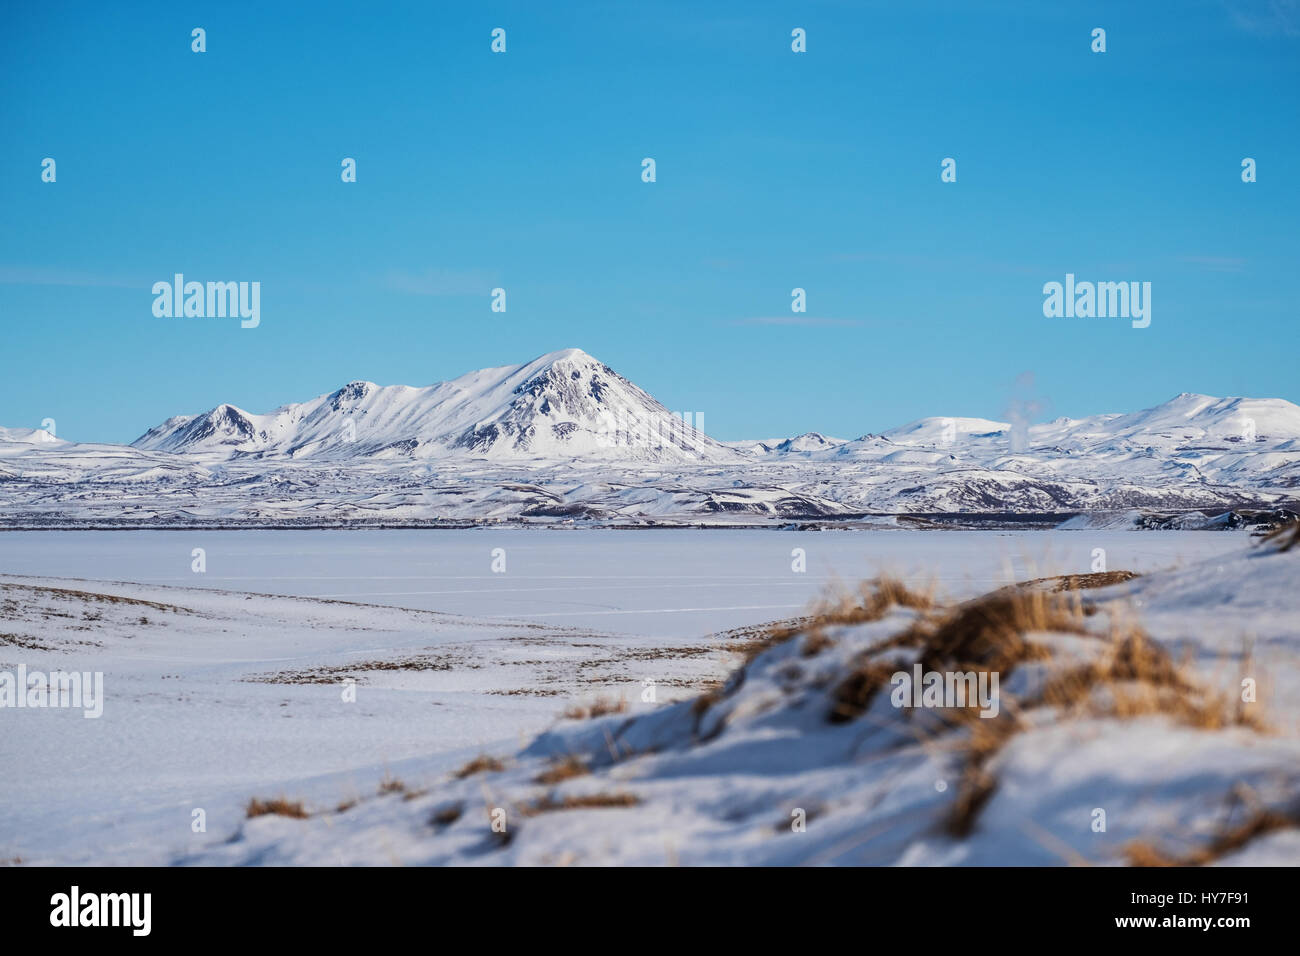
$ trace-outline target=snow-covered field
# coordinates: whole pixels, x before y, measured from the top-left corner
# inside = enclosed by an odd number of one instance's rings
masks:
[[[1248,781],[1260,801],[1296,787],[1297,551],[1272,555],[1238,532],[976,532],[572,531],[311,532],[11,532],[0,535],[0,670],[103,672],[103,716],[89,720],[75,709],[0,709],[0,859],[38,863],[257,862],[1061,862],[1063,850],[1103,859],[1127,838],[1210,827],[1231,784]],[[741,664],[759,623],[796,617],[826,588],[888,573],[956,601],[1025,578],[1090,572],[1099,547],[1110,567],[1149,575],[1089,597],[1109,599],[1088,626],[1100,629],[1122,603],[1153,636],[1215,680],[1252,637],[1270,736],[1248,728],[1193,729],[1154,713],[1132,721],[1056,722],[1016,736],[996,759],[1000,783],[969,838],[944,837],[933,828],[963,789],[951,742],[899,744],[897,712],[869,713],[848,724],[827,724],[823,697],[868,643],[909,623],[906,608],[836,634],[832,648],[804,659],[801,636],[762,655],[702,714],[692,702]],[[249,799],[284,797],[312,816],[244,818]],[[1281,827],[1248,851],[1295,861],[1293,832]],[[554,784],[532,783],[563,755],[592,771]],[[1075,827],[1080,808],[1109,807],[1110,836]],[[483,752],[502,760],[504,769],[455,780],[452,772]],[[796,806],[810,819],[796,843],[778,833]],[[564,718],[597,702],[623,709],[610,718]],[[611,793],[636,805],[557,809]],[[505,809],[509,839],[490,830],[490,811]],[[207,572],[192,572],[193,548],[203,548]],[[792,549],[805,550],[807,572],[792,570]]]

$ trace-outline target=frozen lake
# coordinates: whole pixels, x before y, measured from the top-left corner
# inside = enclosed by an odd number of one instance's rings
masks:
[[[1094,549],[1104,549],[1107,569],[1148,572],[1240,548],[1247,538],[1234,532],[1042,531],[896,531],[794,532],[759,530],[482,530],[328,530],[0,532],[0,572],[328,598],[486,617],[504,617],[646,636],[681,637],[791,616],[838,582],[851,584],[887,571],[921,587],[931,581],[946,596],[964,597],[1024,578],[1092,570]],[[206,573],[191,571],[195,548],[205,549]],[[796,547],[806,552],[806,572],[792,571]],[[502,549],[504,572],[493,573],[494,550]]]

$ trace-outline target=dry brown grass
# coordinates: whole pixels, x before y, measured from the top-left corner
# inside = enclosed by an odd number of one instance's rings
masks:
[[[829,627],[857,624],[879,620],[896,607],[929,610],[935,605],[932,592],[912,590],[900,580],[886,574],[877,578],[863,582],[856,591],[842,593],[823,598],[808,617],[788,620],[775,625],[746,630],[754,636],[741,643],[729,645],[728,649],[743,654],[742,667],[747,666],[760,654],[799,635],[805,635],[801,652],[806,656],[813,656],[834,643],[824,631]]]
[[[485,754],[481,754],[461,767],[454,775],[458,779],[463,779],[482,772],[499,772],[505,769],[504,763],[500,760]]]
[[[602,793],[583,795],[570,795],[558,800],[550,795],[520,807],[520,814],[526,817],[548,812],[579,809],[612,808],[625,808],[638,805],[640,801],[635,795],[622,792],[617,793]]]
[[[379,785],[378,790],[379,795],[384,795],[394,793],[404,793],[407,789],[406,785],[399,779],[392,777],[386,773]]]
[[[926,671],[982,670],[997,671],[1004,676],[1023,661],[1048,657],[1051,653],[1043,644],[1029,641],[1025,635],[1040,632],[1083,633],[1082,612],[1077,602],[1043,590],[1001,591],[959,606],[945,615],[926,614],[906,631],[858,658],[860,663],[838,683],[831,695],[832,705],[828,718],[834,724],[854,720],[867,710],[877,691],[886,686],[897,666],[874,658],[876,653],[891,646],[920,647],[919,662]]]
[[[19,584],[6,584],[0,584],[3,591],[21,590],[38,592],[54,597],[69,600],[151,608],[156,610],[184,614],[193,614],[191,610],[179,606],[130,597],[71,589]]]
[[[1140,577],[1137,573],[1125,570],[1073,574],[1066,574],[1030,580],[1013,586],[1017,588],[1029,588],[1038,587],[1055,593],[1100,588],[1126,582]]]
[[[1043,705],[1060,708],[1067,713],[1132,719],[1157,714],[1165,715],[1184,725],[1209,731],[1240,725],[1259,731],[1267,729],[1255,710],[1248,711],[1236,697],[1211,691],[1192,675],[1189,667],[1176,663],[1167,651],[1136,626],[1123,626],[1111,632],[1100,654],[1094,660],[1062,670],[1048,679],[1038,700],[1026,702],[1025,707]]]
[[[604,698],[599,698],[588,706],[576,705],[565,710],[564,717],[568,719],[591,719],[626,712],[628,704],[626,699],[611,700]]]
[[[989,771],[987,766],[992,757],[999,752],[1008,740],[1023,729],[1021,721],[1012,713],[1004,712],[996,719],[982,719],[971,708],[956,711],[956,719],[966,727],[967,734],[960,747],[963,764],[962,774],[957,784],[957,794],[944,822],[945,829],[953,836],[964,837],[972,831],[978,814],[996,789],[996,779]]]
[[[782,643],[805,631],[804,627],[780,626],[758,632],[757,636],[745,641],[729,645],[727,649],[742,656],[742,666],[746,666],[767,649],[778,644]]]
[[[889,648],[914,647],[924,672],[997,672],[1001,680],[1025,662],[1051,660],[1055,655],[1051,644],[1030,635],[1057,634],[1084,635],[1098,642],[1098,652],[1084,663],[1067,664],[1047,676],[1038,697],[1018,702],[1002,692],[997,718],[980,718],[978,703],[943,710],[934,734],[960,730],[955,744],[963,767],[957,793],[945,825],[951,834],[963,837],[972,830],[979,812],[997,785],[987,766],[1008,740],[1024,728],[1023,711],[1040,706],[1057,707],[1067,716],[1102,716],[1127,719],[1159,714],[1196,729],[1212,730],[1236,725],[1264,730],[1258,718],[1227,695],[1212,693],[1139,628],[1116,622],[1107,636],[1085,629],[1086,610],[1075,592],[1081,587],[1116,583],[1117,577],[1077,576],[1054,582],[1055,587],[1005,588],[945,612],[929,609],[906,631],[858,656],[856,665],[833,687],[828,718],[833,724],[855,720],[868,710],[876,693],[887,687],[897,664],[878,656]]]
[[[779,643],[773,637],[779,634],[785,640],[803,631],[812,619],[805,617],[797,617],[754,625],[747,625],[714,634],[721,642],[713,646],[717,649],[741,655],[745,664],[760,651],[773,643]]]
[[[913,590],[900,580],[888,575],[883,575],[875,579],[863,582],[855,593],[850,593],[823,600],[818,606],[812,620],[813,625],[850,625],[880,620],[891,610],[897,607],[926,611],[934,607],[935,602],[932,590],[920,591]]]
[[[41,651],[52,651],[56,649],[54,646],[43,643],[33,638],[10,633],[0,633],[0,645],[18,647],[26,650]]]
[[[803,641],[800,651],[803,657],[813,657],[830,647],[834,645],[834,641],[823,631],[819,629],[808,634]]]
[[[1244,847],[1254,839],[1282,830],[1300,827],[1300,808],[1285,811],[1256,807],[1242,820],[1234,824],[1226,824],[1203,846],[1177,853],[1163,849],[1150,840],[1133,840],[1124,847],[1125,858],[1131,866],[1158,867],[1189,866],[1203,866],[1214,862],[1231,853]]]
[[[1265,536],[1263,541],[1272,543],[1279,552],[1286,552],[1300,543],[1300,521],[1293,521],[1275,529]]]
[[[731,646],[744,651],[747,659],[726,684],[709,688],[690,705],[698,723],[711,707],[743,684],[752,659],[767,649],[802,635],[801,657],[812,657],[833,644],[828,628],[882,620],[895,607],[917,611],[909,626],[858,655],[831,692],[828,720],[836,724],[859,718],[899,667],[883,653],[912,647],[924,672],[996,672],[1002,681],[1019,666],[1040,662],[1048,664],[1032,698],[1018,700],[1001,691],[998,717],[982,718],[978,700],[936,713],[937,721],[917,722],[912,731],[957,752],[961,768],[954,799],[943,825],[955,837],[969,834],[998,783],[989,765],[1010,739],[1026,728],[1025,711],[1039,707],[1058,708],[1063,718],[1099,716],[1125,720],[1160,714],[1192,728],[1211,730],[1235,726],[1265,730],[1260,721],[1229,694],[1215,694],[1136,625],[1127,624],[1110,605],[1110,633],[1084,627],[1096,607],[1084,603],[1079,591],[1125,582],[1137,576],[1130,571],[1049,577],[1002,589],[954,607],[941,606],[930,596],[888,577],[864,584],[856,594],[826,603],[810,618],[746,632],[746,643]],[[1223,853],[1257,834],[1297,823],[1292,818],[1261,812],[1215,841],[1205,853]],[[524,815],[585,806],[632,806],[637,800],[626,793],[559,799],[549,796],[525,808]],[[536,782],[550,785],[587,771],[580,761],[571,758],[544,772]],[[1068,646],[1090,651],[1085,657],[1066,659],[1047,634],[1085,638]],[[1130,857],[1155,860],[1157,851],[1135,844]]]
[[[311,815],[304,809],[302,801],[290,801],[283,797],[279,797],[268,800],[263,800],[256,798],[251,799],[246,808],[246,818],[253,818],[268,815],[275,815],[299,819],[305,819]]]
[[[890,677],[897,668],[889,663],[866,659],[837,684],[831,696],[832,706],[828,719],[833,723],[844,723],[855,719],[865,713],[877,691],[889,683]]]
[[[803,643],[799,653],[806,657],[812,657],[834,644],[825,628],[881,620],[890,609],[902,607],[925,611],[934,607],[934,600],[931,593],[911,590],[900,580],[887,575],[861,584],[857,591],[823,599],[810,616],[786,621],[774,626],[745,631],[755,636],[729,648],[742,654],[744,659],[738,673],[742,681],[745,671],[755,658],[767,650],[803,634]],[[698,718],[727,694],[723,685],[708,688],[692,702],[692,712]],[[867,696],[867,688],[859,683],[859,692]]]
[[[692,714],[699,719],[711,706],[724,698],[725,694],[725,685],[716,683],[706,688],[692,702]]]
[[[1087,663],[1069,666],[1048,678],[1038,698],[1016,702],[1002,695],[1002,714],[995,720],[982,720],[969,708],[950,715],[970,731],[962,746],[964,769],[956,800],[945,823],[949,832],[958,837],[971,833],[978,813],[997,785],[987,770],[988,761],[1025,725],[1018,714],[1038,706],[1058,707],[1065,717],[1108,717],[1126,720],[1160,714],[1184,725],[1203,730],[1216,730],[1232,726],[1244,726],[1261,732],[1266,728],[1253,711],[1249,713],[1229,696],[1210,691],[1198,682],[1187,666],[1176,663],[1166,650],[1139,628],[1121,624],[1099,640],[1105,641],[1098,656]],[[1141,847],[1135,847],[1134,854],[1144,853]]]
[[[920,621],[904,639],[903,643],[921,646],[920,664],[927,670],[954,669],[983,669],[1007,672],[1026,660],[1046,658],[1051,653],[1042,644],[1026,640],[1028,633],[1052,633],[1085,634],[1081,604],[1057,594],[1036,590],[1018,590],[1011,592],[1001,592],[960,605],[951,613],[941,619]]]
[[[958,787],[957,795],[943,822],[944,829],[951,835],[958,838],[964,838],[972,832],[979,814],[996,789],[996,779],[981,765],[972,765],[964,772]]]
[[[584,762],[574,755],[570,755],[555,762],[537,777],[534,782],[545,785],[553,785],[572,778],[585,775],[590,772],[588,767]]]
[[[433,812],[430,818],[430,824],[439,827],[446,827],[457,821],[462,816],[464,808],[462,803],[454,803],[438,809]]]

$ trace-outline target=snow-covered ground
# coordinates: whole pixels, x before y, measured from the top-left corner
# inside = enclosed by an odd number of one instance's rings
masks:
[[[109,862],[119,859],[160,861],[189,844],[191,809],[204,808],[213,832],[233,826],[251,793],[288,788],[337,801],[373,791],[386,767],[404,774],[403,761],[420,755],[422,776],[480,749],[541,730],[571,705],[638,694],[642,673],[655,678],[665,699],[688,692],[724,668],[726,638],[647,641],[561,625],[492,620],[314,599],[264,597],[210,589],[176,589],[3,576],[0,583],[5,621],[0,639],[0,673],[71,671],[104,673],[102,717],[85,718],[82,709],[0,708],[0,860]],[[342,699],[349,677],[357,682],[355,702]]]
[[[1012,862],[1115,861],[1127,840],[1217,833],[1232,797],[1280,808],[1296,792],[1300,549],[1278,555],[1239,532],[920,533],[632,532],[388,532],[174,533],[9,533],[0,535],[0,669],[103,671],[104,716],[87,720],[78,709],[0,709],[0,861],[113,863]],[[1259,712],[1271,733],[1240,725],[1209,731],[1157,712],[1126,720],[1097,714],[1062,720],[1041,709],[986,764],[997,783],[965,837],[942,828],[966,788],[960,739],[920,719],[908,722],[881,697],[853,721],[828,723],[826,698],[873,643],[915,622],[920,612],[895,607],[878,620],[835,629],[814,655],[803,633],[752,660],[719,697],[714,686],[740,665],[755,622],[795,617],[824,586],[889,572],[958,600],[1017,579],[1090,571],[1094,548],[1105,548],[1109,568],[1147,572],[1135,581],[1089,594],[1088,628],[1102,635],[1123,609],[1210,685],[1232,691],[1242,665],[1259,677]],[[1230,857],[1297,862],[1294,828],[1278,827]],[[250,797],[302,801],[308,819],[244,815]],[[570,756],[590,772],[552,783],[533,782]],[[601,700],[624,708],[611,717],[565,718],[564,712]],[[484,752],[505,768],[456,779],[453,772]],[[1077,635],[1039,635],[1062,655],[1087,653]],[[1034,670],[1026,665],[1004,683],[1007,714]],[[190,571],[192,547],[206,548],[207,574]],[[808,572],[791,570],[791,548],[806,548]],[[504,548],[506,572],[490,571],[495,547]],[[1091,829],[1096,808],[1107,810],[1107,831]],[[807,816],[805,832],[790,831],[795,808]],[[505,835],[490,827],[496,809],[505,810]],[[1251,664],[1234,660],[1250,638]]]

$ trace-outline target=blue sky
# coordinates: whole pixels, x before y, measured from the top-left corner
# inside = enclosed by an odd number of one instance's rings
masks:
[[[129,441],[164,418],[228,401],[255,412],[329,391],[352,379],[418,385],[579,346],[723,439],[776,437],[812,429],[849,438],[932,414],[1005,418],[1011,401],[1034,403],[1039,419],[1145,408],[1183,391],[1300,399],[1296,366],[1300,199],[1300,11],[1295,2],[1063,3],[575,3],[264,4],[6,4],[0,19],[0,314],[7,359],[0,387],[0,425],[33,427],[49,416],[68,440]],[[1152,326],[1137,331],[1122,319],[1045,319],[1042,286],[1070,272],[1084,280],[1152,282]],[[178,272],[196,280],[261,282],[261,326],[242,330],[237,320],[154,318],[151,285]],[[508,312],[491,313],[489,291],[507,288]],[[340,182],[341,158],[357,159],[358,182]],[[507,29],[507,53],[489,52],[492,28]],[[207,53],[191,53],[191,28],[207,29]],[[1257,159],[1258,183],[1241,183],[1240,161]],[[808,53],[790,52],[792,28],[807,30]],[[807,289],[808,312],[790,312],[792,288]],[[940,182],[942,158],[957,159],[957,183]],[[1107,53],[1090,51],[1092,28],[1107,30]],[[657,183],[641,182],[641,159],[656,159]],[[57,182],[40,181],[42,158],[57,160]]]

